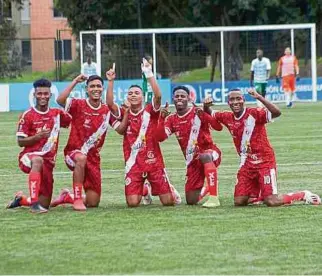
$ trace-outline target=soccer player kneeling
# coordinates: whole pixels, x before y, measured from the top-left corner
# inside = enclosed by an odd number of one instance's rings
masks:
[[[72,194],[66,189],[63,190],[59,197],[52,202],[51,206],[54,207],[60,204],[64,204],[68,203],[73,204],[74,210],[83,211],[88,207],[98,207],[101,195],[101,180],[100,157],[100,151],[104,143],[107,130],[109,126],[113,127],[116,131],[121,131],[124,126],[126,117],[122,122],[117,121],[112,115],[107,106],[101,102],[101,98],[103,90],[103,79],[97,75],[93,75],[88,78],[83,75],[78,75],[73,81],[60,95],[57,99],[57,103],[65,107],[66,111],[72,116],[71,130],[67,144],[64,150],[65,157],[65,161],[69,169],[73,171],[73,186],[74,194]],[[74,86],[86,80],[86,84],[88,99],[82,99],[68,98]],[[83,187],[85,191],[86,195],[83,199],[82,192]]]
[[[45,79],[41,79],[34,82],[34,96],[36,103],[34,107],[30,108],[23,113],[18,124],[17,139],[19,146],[24,148],[19,155],[19,167],[25,173],[29,174],[28,184],[29,188],[30,198],[24,195],[21,191],[17,193],[13,201],[8,204],[7,208],[11,209],[22,206],[29,206],[32,213],[44,213],[48,211],[52,195],[54,179],[53,178],[53,170],[55,166],[55,161],[57,152],[60,127],[68,127],[70,123],[71,119],[70,115],[59,109],[55,108],[49,108],[49,101],[52,94],[50,90],[51,82]]]
[[[109,79],[108,90],[106,96],[106,101],[109,107],[116,118],[121,119],[128,115],[128,123],[123,133],[123,150],[125,162],[125,194],[128,207],[138,207],[145,194],[144,187],[144,183],[147,179],[151,185],[151,191],[152,195],[158,195],[162,204],[167,206],[182,202],[180,196],[170,182],[166,172],[159,143],[155,138],[155,133],[157,128],[161,105],[161,92],[152,72],[152,66],[144,58],[141,68],[152,88],[154,95],[152,102],[143,107],[144,100],[142,88],[136,85],[131,86],[128,91],[127,99],[129,106],[129,114],[127,114],[114,103],[113,90],[113,85],[115,77],[115,68],[110,69],[106,74],[108,81]]]
[[[303,191],[281,195],[278,195],[277,186],[277,177],[275,156],[274,151],[269,142],[266,130],[265,125],[281,115],[279,108],[259,94],[253,89],[249,89],[249,94],[264,105],[265,108],[253,108],[244,106],[245,100],[242,92],[238,89],[234,89],[229,92],[228,97],[228,103],[232,111],[225,111],[219,112],[209,109],[213,99],[206,99],[204,105],[205,111],[212,115],[215,120],[226,126],[233,138],[236,150],[240,157],[240,167],[237,176],[237,182],[235,186],[235,191],[234,200],[235,206],[245,206],[249,203],[256,202],[263,200],[267,206],[278,206],[286,204],[292,204],[293,201],[302,201],[308,204],[320,204],[321,200],[319,196],[308,191]]]
[[[205,195],[209,193],[208,201],[203,204],[204,207],[215,207],[220,205],[218,197],[218,189],[217,168],[221,161],[221,153],[217,146],[213,142],[210,131],[210,126],[216,130],[222,130],[222,125],[212,119],[211,116],[195,106],[191,107],[188,106],[189,98],[189,90],[184,86],[179,86],[174,88],[173,93],[173,99],[176,110],[175,114],[170,115],[166,118],[169,113],[166,106],[162,111],[158,126],[157,137],[158,141],[163,141],[172,134],[175,134],[185,158],[187,169],[185,189],[186,195],[186,200],[189,205],[197,204]],[[204,183],[206,177],[207,183],[206,188],[202,190]]]

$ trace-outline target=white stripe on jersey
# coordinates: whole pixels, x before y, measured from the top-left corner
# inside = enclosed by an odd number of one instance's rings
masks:
[[[125,175],[129,172],[135,163],[137,155],[142,146],[143,142],[144,143],[143,139],[145,139],[145,137],[150,120],[150,113],[144,110],[142,117],[142,123],[139,132],[139,134],[136,140],[132,146],[130,156],[126,162],[125,171]]]
[[[186,166],[188,166],[191,162],[193,159],[195,151],[195,146],[196,148],[197,141],[199,134],[201,123],[201,121],[198,115],[196,114],[193,121],[190,134],[189,137],[189,139],[186,150]]]
[[[81,148],[81,152],[85,155],[87,155],[88,151],[92,148],[93,148],[95,144],[104,134],[107,130],[109,125],[110,116],[110,112],[108,112],[104,120],[100,126],[95,133],[93,133],[83,145]]]
[[[250,142],[253,131],[254,130],[256,121],[254,117],[250,115],[249,115],[245,123],[245,127],[243,132],[240,151],[240,167],[241,167],[245,164],[247,157],[248,153],[247,152],[248,147],[250,144]]]

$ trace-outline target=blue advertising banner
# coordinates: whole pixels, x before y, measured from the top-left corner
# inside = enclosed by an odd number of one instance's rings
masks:
[[[9,85],[9,105],[10,111],[21,110],[25,110],[29,108],[34,103],[33,94],[34,91],[32,83],[17,83]],[[142,79],[138,79],[136,80],[119,80],[114,82],[114,94],[115,100],[118,104],[123,103],[127,95],[128,88],[133,84],[142,85]],[[58,96],[71,82],[53,82],[52,84],[51,91],[53,95],[49,104],[53,107],[58,107],[56,100]],[[171,101],[171,90],[171,84],[169,79],[163,79],[161,80],[157,80],[163,95],[162,100],[163,103]],[[86,90],[84,84],[78,84],[72,92],[70,97],[81,98],[86,98]],[[104,95],[103,97],[105,101],[105,94],[107,83],[106,81],[104,84]]]
[[[221,82],[214,82],[212,83],[208,82],[202,83],[204,82],[196,82],[192,83],[172,83],[171,91],[175,86],[182,85],[187,86],[190,91],[195,94],[196,98],[196,103],[201,103],[205,97],[213,97],[214,101],[218,103],[222,103],[222,95]],[[304,78],[296,83],[296,95],[295,100],[312,100],[312,80],[309,78]],[[248,95],[247,91],[250,87],[249,81],[227,81],[225,83],[224,98],[226,103],[228,91],[234,88],[238,88],[242,90],[245,95],[247,101],[251,102],[255,100]],[[284,94],[280,86],[273,80],[269,80],[267,87],[267,92],[266,96],[269,100],[274,101],[285,101]],[[322,100],[322,78],[318,78],[317,83],[318,96],[318,100]]]

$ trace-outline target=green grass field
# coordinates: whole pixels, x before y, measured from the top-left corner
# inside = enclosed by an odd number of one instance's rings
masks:
[[[18,113],[0,113],[0,233],[0,274],[322,274],[321,232],[322,226],[322,206],[294,206],[275,208],[259,207],[233,208],[233,191],[238,161],[231,139],[226,130],[212,135],[223,152],[223,160],[219,172],[220,193],[222,206],[216,209],[204,209],[199,206],[190,206],[162,207],[156,198],[151,206],[143,206],[136,209],[127,209],[123,193],[123,165],[121,145],[121,138],[114,132],[109,134],[102,152],[103,182],[103,194],[100,207],[83,213],[74,212],[70,206],[58,207],[43,215],[32,215],[27,209],[5,210],[5,205],[17,190],[27,191],[26,176],[17,168],[17,155],[19,151],[15,138],[15,130]],[[270,139],[276,151],[278,164],[280,192],[308,189],[322,195],[322,130],[321,115],[322,103],[317,104],[296,104],[295,108],[288,110],[282,107],[283,116],[268,127]],[[174,138],[170,138],[162,147],[171,180],[183,197],[185,173],[183,157]],[[55,185],[54,192],[56,196],[62,187],[71,187],[71,175],[63,162],[62,150],[69,132],[63,129],[55,173]]]

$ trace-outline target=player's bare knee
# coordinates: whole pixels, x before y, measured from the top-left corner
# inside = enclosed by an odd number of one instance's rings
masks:
[[[38,156],[34,156],[31,161],[31,165],[33,170],[41,171],[40,170],[42,169],[43,163],[44,162],[42,157]]]
[[[87,160],[87,156],[83,154],[77,154],[75,158],[75,162],[76,166],[85,167],[86,165]]]
[[[246,197],[238,197],[234,198],[234,205],[237,207],[247,206],[248,204],[248,198]]]
[[[136,197],[130,196],[131,197],[127,197],[126,202],[127,200],[127,206],[131,208],[134,208],[140,206],[141,199],[140,197]]]
[[[135,208],[140,206],[140,202],[127,202],[127,206],[130,208]]]
[[[209,153],[201,153],[199,156],[200,161],[204,164],[207,163],[209,163],[213,161],[212,159],[212,155]]]
[[[186,201],[187,205],[196,205],[198,203],[198,199],[186,197]]]
[[[94,201],[92,202],[86,202],[86,207],[89,208],[95,208],[99,207],[99,201],[95,201],[97,202]]]
[[[280,205],[275,196],[270,196],[268,197],[267,197],[264,199],[264,203],[269,207],[274,207]]]

